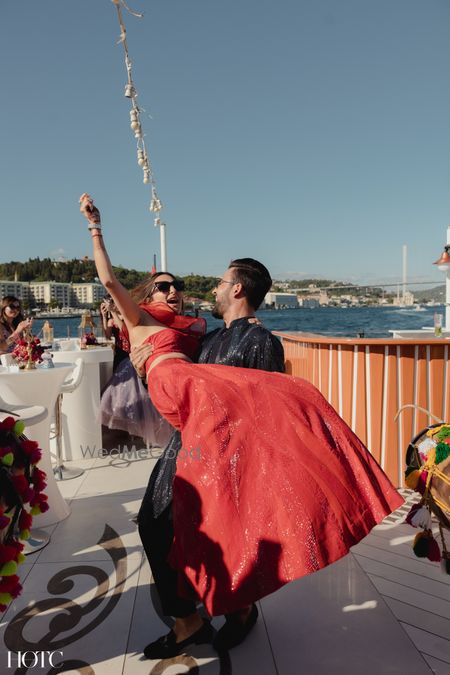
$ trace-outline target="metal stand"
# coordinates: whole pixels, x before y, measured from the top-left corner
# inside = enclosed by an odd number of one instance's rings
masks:
[[[56,466],[52,467],[56,482],[57,481],[69,480],[80,476],[84,474],[84,470],[77,468],[68,468],[64,466],[62,459],[62,394],[59,394],[55,406],[55,433],[52,438],[56,439]]]

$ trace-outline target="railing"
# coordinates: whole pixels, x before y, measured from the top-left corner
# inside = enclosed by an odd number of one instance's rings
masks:
[[[287,372],[306,379],[315,385],[365,444],[397,487],[403,485],[404,456],[409,442],[420,430],[436,421],[431,415],[446,421],[450,420],[450,385],[448,368],[449,340],[432,338],[418,340],[400,339],[360,339],[328,337],[310,334],[293,335],[277,332],[284,345]],[[405,404],[414,404],[418,408],[406,408],[395,422],[395,415]],[[429,414],[420,411],[418,407],[426,409]]]

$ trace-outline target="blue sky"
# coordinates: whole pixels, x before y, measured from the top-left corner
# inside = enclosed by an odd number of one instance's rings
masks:
[[[401,278],[402,244],[408,244],[408,273],[415,279],[444,279],[431,265],[441,252],[450,218],[450,3],[446,0],[227,0],[129,0],[130,7],[145,14],[140,20],[124,12],[129,47],[146,137],[167,224],[169,269],[177,273],[220,274],[232,257],[253,256],[265,262],[275,277],[316,276],[354,281],[394,281]],[[2,104],[0,112],[0,179],[3,193],[1,261],[50,256],[80,257],[91,252],[89,238],[76,208],[79,193],[90,190],[101,208],[107,244],[114,263],[139,269],[151,268],[153,252],[159,252],[159,236],[148,210],[149,192],[136,161],[135,142],[129,126],[129,102],[123,95],[126,75],[115,7],[110,0],[2,1]]]

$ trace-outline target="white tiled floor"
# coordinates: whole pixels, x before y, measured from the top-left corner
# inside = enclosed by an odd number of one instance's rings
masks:
[[[28,558],[21,569],[24,591],[5,613],[0,624],[0,672],[6,672],[8,650],[63,650],[66,667],[61,672],[80,672],[113,675],[166,674],[201,671],[202,675],[332,675],[429,674],[450,675],[450,577],[442,575],[438,565],[414,557],[411,548],[414,531],[394,517],[379,526],[345,558],[321,572],[288,585],[259,603],[260,619],[245,643],[220,659],[210,646],[197,647],[172,662],[150,662],[142,657],[142,647],[168,630],[155,610],[150,597],[151,577],[134,521],[154,460],[136,460],[129,463],[103,458],[75,463],[85,469],[84,476],[58,484],[71,507],[71,515],[52,529],[50,545]],[[48,672],[49,668],[34,667],[31,672]],[[219,617],[212,622],[218,628],[223,620]]]

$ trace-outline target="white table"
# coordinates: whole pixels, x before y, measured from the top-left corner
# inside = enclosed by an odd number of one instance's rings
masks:
[[[48,495],[49,510],[45,513],[34,517],[33,526],[40,528],[55,524],[69,515],[70,509],[59,491],[53,472],[50,455],[49,442],[50,424],[56,400],[64,380],[69,376],[73,369],[73,364],[60,362],[52,369],[46,369],[38,368],[30,371],[0,372],[0,396],[6,404],[19,405],[41,405],[47,408],[49,415],[40,422],[25,430],[25,435],[31,439],[37,441],[42,451],[42,458],[38,466],[47,474],[47,487],[44,492]]]
[[[62,362],[69,362],[73,363],[79,358],[83,359],[84,369],[82,379],[78,388],[74,391],[63,396],[62,409],[63,438],[62,443],[64,461],[87,459],[91,457],[90,453],[98,453],[102,446],[102,438],[101,425],[99,417],[101,392],[101,388],[112,375],[113,351],[110,346],[87,349],[82,350],[76,347],[76,341],[72,341],[72,348],[68,351],[51,351],[55,364]],[[61,339],[60,344],[67,342]]]

